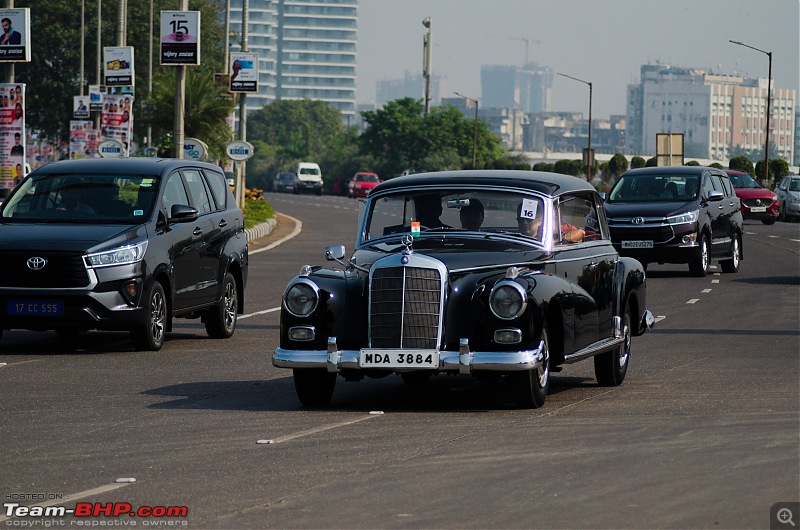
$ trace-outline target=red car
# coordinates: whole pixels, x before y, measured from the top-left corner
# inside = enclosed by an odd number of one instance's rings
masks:
[[[350,181],[348,185],[348,194],[350,198],[359,197],[367,197],[370,191],[381,182],[377,174],[369,172],[357,172]]]
[[[740,171],[728,170],[727,173],[733,186],[736,196],[740,198],[743,219],[757,219],[768,225],[774,224],[779,216],[779,204],[776,194],[763,186],[750,175],[745,172]]]

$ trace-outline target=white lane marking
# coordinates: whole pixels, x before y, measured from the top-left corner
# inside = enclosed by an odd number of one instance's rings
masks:
[[[274,242],[269,245],[259,249],[249,252],[249,255],[253,255],[261,252],[269,250],[276,247],[285,242],[297,236],[302,230],[302,222],[294,217],[289,216],[285,214],[281,214],[295,222],[295,228],[293,232],[277,241]]]
[[[777,239],[781,237],[780,236],[772,235],[768,235],[768,238],[773,238]]]
[[[274,312],[280,310],[280,307],[275,307],[268,309],[264,310],[242,315],[237,318],[237,320],[248,318],[255,316],[269,313]]]
[[[706,294],[712,291],[712,289],[710,288],[706,288],[708,289],[703,289],[701,292],[701,293]]]
[[[367,415],[367,416],[354,419],[326,425],[305,430],[295,433],[272,439],[270,443],[275,444],[280,443],[302,437],[307,436],[328,430],[353,424],[375,418],[382,417],[379,415]]]
[[[694,304],[700,300],[698,299],[691,299],[685,303],[689,304]]]
[[[800,243],[800,239],[789,239],[789,241],[796,242]]]
[[[67,495],[59,499],[55,499],[40,503],[35,501],[33,505],[44,507],[67,504],[71,501],[104,493],[128,486],[132,483],[118,483],[116,484],[111,484],[72,494]],[[8,520],[10,518],[0,514],[0,522]]]
[[[42,362],[44,360],[40,359],[35,359],[37,360],[30,360],[11,363],[0,363],[0,366],[5,366],[9,367],[23,364],[32,363]]]
[[[661,321],[665,319],[667,317],[665,316],[656,316],[654,320],[656,323]]]
[[[757,233],[753,232],[751,232],[745,231],[745,234],[750,235],[757,235]]]
[[[713,284],[717,284],[721,281],[719,279],[715,279],[710,282]]]

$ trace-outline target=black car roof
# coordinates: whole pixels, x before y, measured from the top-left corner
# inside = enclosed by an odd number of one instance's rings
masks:
[[[418,173],[389,179],[375,187],[372,194],[399,188],[408,188],[432,186],[470,186],[475,185],[520,188],[529,189],[549,195],[559,195],[567,192],[583,190],[590,190],[594,191],[594,187],[584,179],[567,175],[536,171],[510,170],[461,170],[425,173]]]
[[[221,168],[208,163],[185,159],[141,157],[132,157],[128,158],[110,158],[66,160],[54,162],[41,167],[36,170],[37,173],[97,173],[102,172],[159,175],[181,167],[197,167],[205,169],[211,169],[221,172]]]

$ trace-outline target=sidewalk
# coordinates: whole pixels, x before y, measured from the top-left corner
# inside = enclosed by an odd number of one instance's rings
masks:
[[[276,212],[276,218],[246,230],[250,250],[257,250],[283,238],[292,232],[295,228],[295,222],[290,218],[280,213]]]

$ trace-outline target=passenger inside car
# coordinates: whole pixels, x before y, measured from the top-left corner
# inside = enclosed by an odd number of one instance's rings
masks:
[[[684,190],[687,198],[693,198],[697,195],[698,184],[697,179],[687,179]]]
[[[95,210],[84,201],[84,189],[76,187],[63,188],[60,195],[59,210],[72,211],[89,214],[94,214]]]
[[[675,199],[678,197],[678,193],[677,184],[671,181],[666,186],[662,197],[670,199]]]
[[[525,203],[524,201],[518,205],[517,212],[517,216],[518,228],[521,235],[541,239],[542,216],[540,211],[536,208],[533,209],[525,208]]]
[[[481,201],[474,199],[469,199],[469,204],[461,208],[459,212],[462,228],[475,231],[480,230],[482,224],[484,220],[484,207]]]

